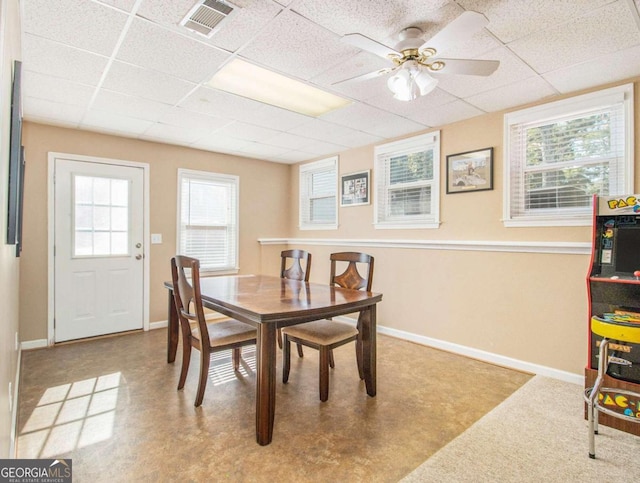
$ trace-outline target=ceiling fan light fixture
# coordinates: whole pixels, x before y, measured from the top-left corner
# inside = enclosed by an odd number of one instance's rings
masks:
[[[429,75],[426,70],[414,61],[405,62],[395,75],[389,77],[387,84],[396,99],[403,101],[410,101],[429,93],[436,87],[438,81]]]

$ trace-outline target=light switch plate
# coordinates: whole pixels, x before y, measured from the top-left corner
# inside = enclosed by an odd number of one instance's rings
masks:
[[[161,244],[162,242],[162,234],[151,234],[151,243],[154,244]]]

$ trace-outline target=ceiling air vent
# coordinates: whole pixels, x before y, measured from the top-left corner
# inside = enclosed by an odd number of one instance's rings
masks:
[[[229,3],[218,0],[201,0],[192,8],[179,24],[195,32],[210,38],[220,27],[220,24],[223,20],[231,15],[237,7]]]

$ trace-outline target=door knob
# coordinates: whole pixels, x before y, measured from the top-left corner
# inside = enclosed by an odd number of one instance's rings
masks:
[[[140,260],[144,257],[140,254],[139,254],[135,256],[136,260]]]

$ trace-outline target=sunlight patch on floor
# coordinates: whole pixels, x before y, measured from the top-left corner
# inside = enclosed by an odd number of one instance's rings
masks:
[[[231,350],[217,352],[212,354],[209,370],[209,377],[211,382],[215,385],[220,385],[234,381],[239,377],[248,377],[256,374],[256,352],[255,347],[245,348],[242,351],[242,356],[238,373],[234,372],[232,359]]]
[[[112,438],[121,372],[110,374],[49,388],[44,393],[22,429],[18,438],[18,443],[21,448],[29,448],[29,454],[22,454],[21,458],[48,458],[59,455]]]

